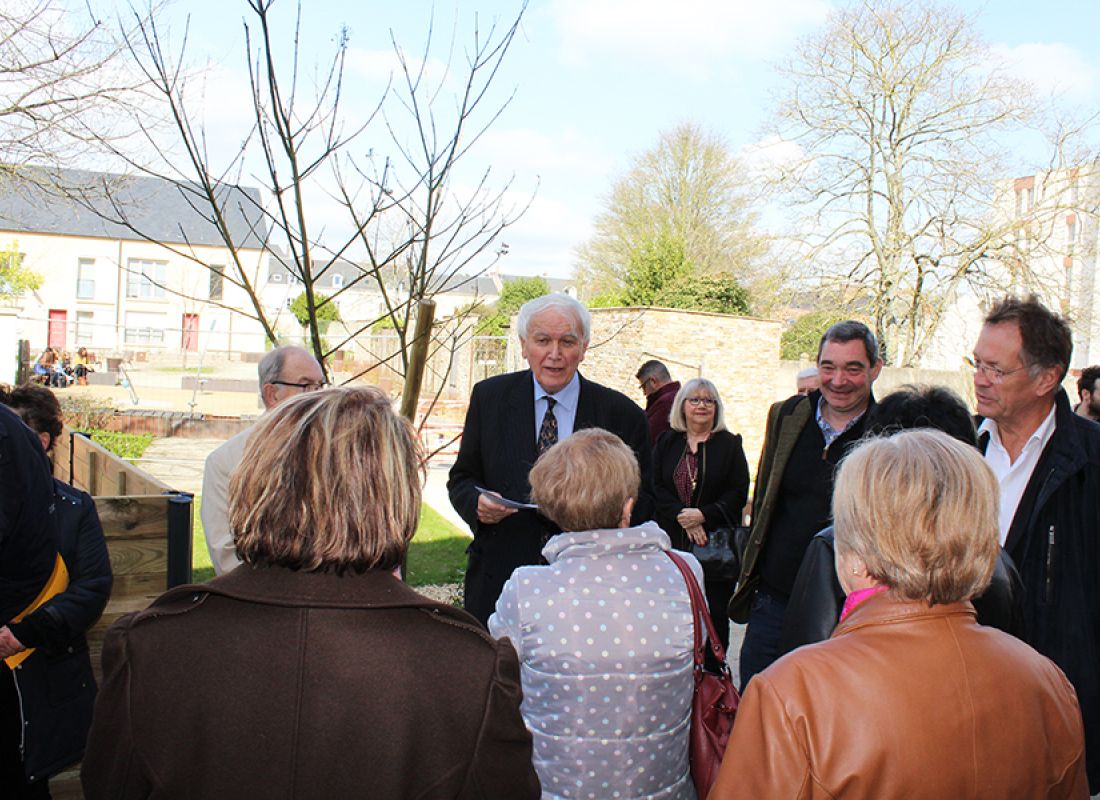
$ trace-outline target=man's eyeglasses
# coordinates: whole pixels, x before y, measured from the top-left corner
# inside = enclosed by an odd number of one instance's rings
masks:
[[[270,384],[296,388],[304,392],[311,392],[320,390],[329,386],[328,382],[303,382],[299,383],[280,380],[272,380]]]
[[[1002,383],[1005,377],[1012,374],[1028,368],[1026,365],[1016,368],[1010,370],[1006,370],[999,367],[987,364],[979,360],[967,357],[964,360],[971,369],[976,373],[981,372],[993,384],[998,385]]]
[[[716,405],[716,401],[712,398],[696,397],[685,398],[687,403],[693,406],[698,406],[703,405],[708,407]]]

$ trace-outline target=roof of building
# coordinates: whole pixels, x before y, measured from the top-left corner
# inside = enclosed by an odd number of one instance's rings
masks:
[[[182,245],[226,246],[214,224],[212,212],[198,186],[190,183],[145,176],[129,176],[73,169],[51,170],[36,167],[0,168],[0,231],[157,242]],[[267,230],[259,189],[224,185],[218,188],[218,202],[236,248],[262,248]]]
[[[502,284],[524,276],[503,274],[496,277],[487,273],[472,275],[459,273],[447,276],[445,280],[437,280],[431,287],[431,294],[453,294],[480,297],[497,297],[500,293],[497,280]],[[346,286],[357,280],[356,288],[361,291],[370,292],[377,291],[377,283],[372,276],[369,280],[360,280],[369,272],[369,268],[342,257],[327,267],[324,277],[316,284],[323,289],[331,284],[333,275],[341,275],[341,285]],[[282,282],[287,274],[291,274],[290,259],[280,247],[271,246],[270,275],[273,282]],[[407,276],[393,269],[383,269],[386,287],[400,290]],[[574,283],[568,279],[545,278],[551,292],[564,292]],[[317,259],[316,264],[322,263]]]

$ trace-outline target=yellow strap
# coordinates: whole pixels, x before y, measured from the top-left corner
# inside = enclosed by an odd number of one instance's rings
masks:
[[[12,621],[18,623],[49,600],[67,589],[69,581],[68,571],[60,554],[58,554],[50,578],[38,595],[26,608],[14,617]],[[28,648],[4,659],[8,667],[13,670],[34,652],[34,648]]]

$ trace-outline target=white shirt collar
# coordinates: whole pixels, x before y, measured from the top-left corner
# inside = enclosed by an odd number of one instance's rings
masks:
[[[1057,403],[1055,403],[1046,417],[1028,438],[1021,451],[1021,455],[1038,444],[1040,452],[1054,433]],[[995,442],[998,447],[1004,449],[1003,443],[1000,436],[998,426],[995,420],[987,417],[983,420],[978,429],[979,434],[986,433],[990,434],[991,443]]]

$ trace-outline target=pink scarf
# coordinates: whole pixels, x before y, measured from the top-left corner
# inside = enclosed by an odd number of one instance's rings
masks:
[[[882,584],[878,584],[872,587],[857,590],[848,595],[843,606],[840,618],[840,622],[844,620],[848,614],[860,604],[871,597],[886,591],[888,587]]]

